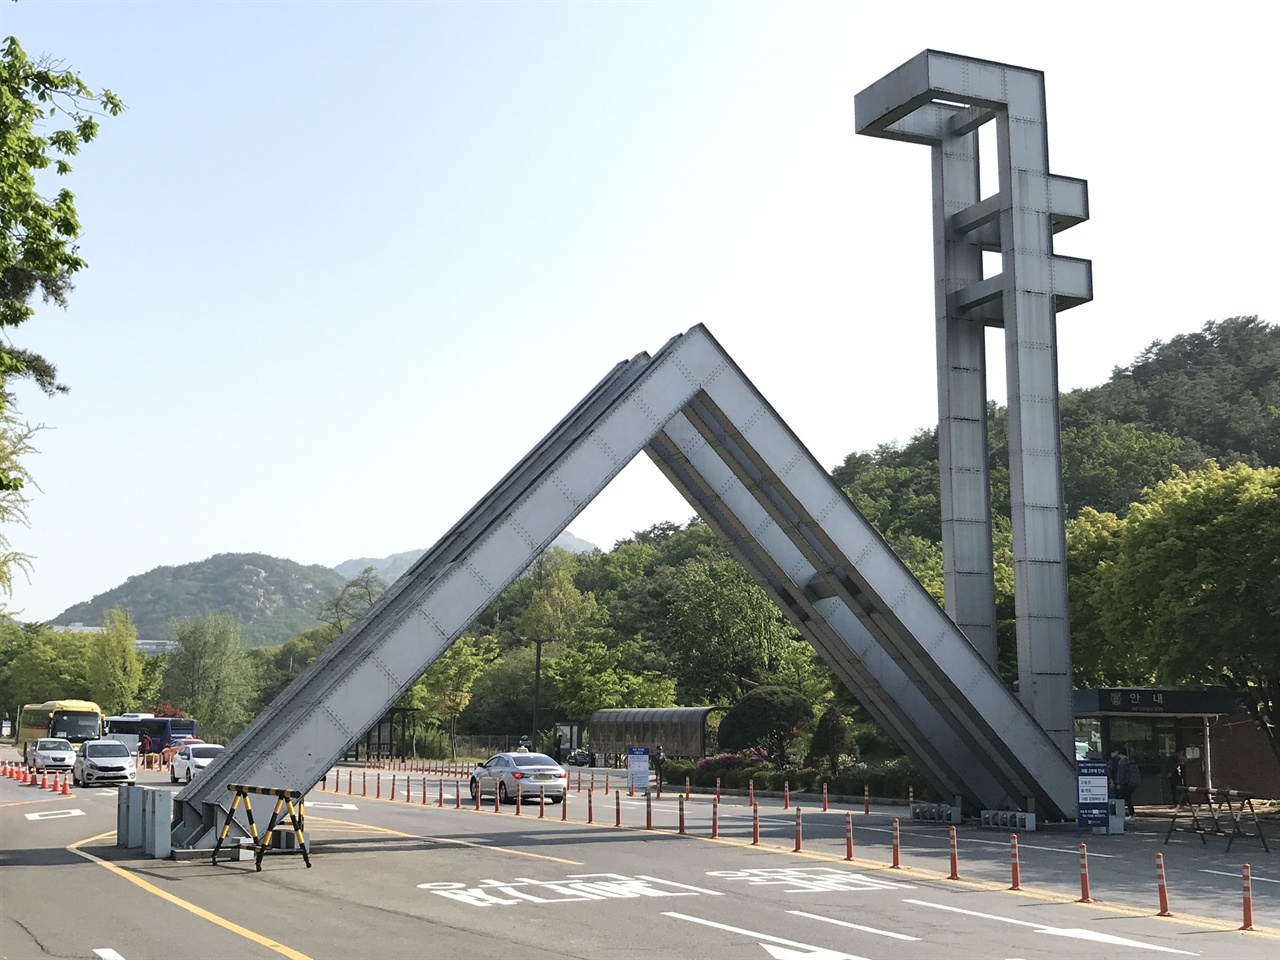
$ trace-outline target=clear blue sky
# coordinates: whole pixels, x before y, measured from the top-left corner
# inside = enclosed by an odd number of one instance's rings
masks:
[[[963,3],[825,4],[24,2],[0,7],[0,33],[73,65],[92,86],[110,86],[129,106],[79,158],[69,184],[78,196],[88,262],[66,312],[45,308],[12,341],[54,359],[72,393],[52,400],[21,386],[21,412],[51,428],[39,436],[30,527],[8,530],[13,546],[36,556],[30,584],[18,578],[11,606],[24,619],[45,619],[156,565],[189,563],[219,552],[254,551],[325,565],[431,545],[616,362],[704,321],[824,465],[936,422],[928,149],[853,135],[853,94],[928,46],[1045,70],[1053,172],[1089,179],[1092,221],[1058,237],[1057,252],[1093,259],[1096,300],[1059,318],[1062,388],[1095,385],[1149,344],[1236,314],[1280,321],[1276,4]],[[632,465],[569,529],[606,549],[633,530],[693,513],[646,460]],[[998,365],[990,392],[1004,396]]]

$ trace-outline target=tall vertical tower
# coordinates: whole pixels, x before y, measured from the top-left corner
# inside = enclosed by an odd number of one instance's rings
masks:
[[[932,149],[934,248],[942,524],[947,612],[992,667],[997,662],[986,416],[985,326],[1004,328],[1008,390],[1010,479],[1020,699],[1067,756],[1073,756],[1070,652],[1058,405],[1056,314],[1092,298],[1091,261],[1054,255],[1053,234],[1088,218],[1087,182],[1049,173],[1044,76],[1040,71],[926,50],[859,93],[855,100],[855,127],[860,134],[929,145]],[[979,181],[978,129],[990,121],[997,127],[999,184],[993,191]],[[1000,252],[1001,272],[985,276],[983,252]]]

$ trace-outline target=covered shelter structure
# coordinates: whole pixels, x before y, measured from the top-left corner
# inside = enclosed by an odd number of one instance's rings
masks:
[[[609,762],[626,755],[628,747],[649,747],[652,751],[660,744],[668,757],[701,758],[716,750],[715,729],[709,730],[707,722],[712,713],[728,710],[724,705],[691,707],[616,709],[599,710],[592,714],[588,727],[588,747],[597,757]]]

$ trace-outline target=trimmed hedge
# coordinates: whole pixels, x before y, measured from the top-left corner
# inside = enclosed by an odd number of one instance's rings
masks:
[[[909,787],[913,787],[917,800],[937,800],[934,792],[906,758],[900,757],[891,760],[852,764],[833,775],[813,768],[790,768],[781,770],[767,765],[750,765],[739,755],[727,754],[702,759],[697,765],[685,760],[668,760],[664,768],[664,782],[682,788],[687,776],[692,786],[714,789],[718,776],[724,789],[746,789],[752,778],[756,789],[779,792],[788,784],[792,793],[820,793],[825,781],[830,795],[861,796],[869,785],[871,796],[906,800]]]

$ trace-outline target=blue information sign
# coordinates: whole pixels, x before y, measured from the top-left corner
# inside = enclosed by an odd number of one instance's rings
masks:
[[[1109,806],[1108,771],[1106,760],[1077,760],[1077,818],[1078,828],[1101,826],[1109,826],[1108,810]]]

